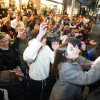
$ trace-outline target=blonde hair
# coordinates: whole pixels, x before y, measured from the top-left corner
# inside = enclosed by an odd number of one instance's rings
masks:
[[[39,30],[37,29],[33,29],[31,32],[31,36],[32,38],[36,38],[39,33]]]
[[[22,23],[23,21],[24,25],[28,24],[25,22],[26,18],[29,18],[27,16],[23,16]]]
[[[4,32],[0,32],[0,39],[3,39],[5,36],[8,40],[9,42],[10,40],[10,36]]]

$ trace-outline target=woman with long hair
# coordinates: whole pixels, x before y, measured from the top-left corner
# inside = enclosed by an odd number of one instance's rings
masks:
[[[2,79],[2,75],[1,73],[4,73],[4,75],[3,76],[5,81],[7,81],[7,82],[2,85],[2,83],[0,80],[0,88],[7,89],[9,98],[11,100],[23,100],[23,95],[21,82],[19,81],[17,76],[15,77],[17,78],[14,77],[15,75],[16,74],[13,74],[13,78],[11,82],[10,79],[12,75],[10,74],[6,74],[8,73],[16,73],[18,76],[19,74],[18,70],[20,67],[20,63],[19,59],[18,54],[13,46],[13,45],[10,44],[10,40],[9,35],[4,32],[0,32],[0,75],[0,79]],[[15,80],[18,80],[16,83],[13,84],[13,82],[15,82]],[[10,82],[10,83],[9,85],[8,79]],[[3,72],[8,72],[6,73]],[[1,97],[0,99],[1,100]]]
[[[29,37],[30,39],[31,37],[31,31],[34,29],[38,29],[39,31],[40,27],[40,17],[36,16],[34,16],[32,20],[30,22],[28,26],[27,33],[28,31]]]
[[[82,69],[81,65],[83,62],[85,63],[89,63],[86,59],[86,62],[85,61],[85,59],[83,57],[79,56],[81,44],[79,40],[75,38],[69,38],[64,44],[60,45],[58,49],[56,51],[55,56],[54,63],[52,67],[52,77],[55,77],[57,81],[53,87],[50,97],[50,99],[48,100],[82,100],[81,88],[83,84],[84,85],[90,84],[92,83],[99,79],[100,79],[100,68],[99,63],[100,65],[100,59],[95,65],[93,64],[91,68],[88,72],[83,71],[83,67]],[[91,62],[90,62],[91,64],[93,63]]]

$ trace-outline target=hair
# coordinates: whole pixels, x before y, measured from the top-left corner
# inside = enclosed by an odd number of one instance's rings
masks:
[[[10,6],[8,9],[9,12],[9,10],[13,10]]]
[[[70,21],[70,19],[66,18],[65,17],[64,22],[66,21]]]
[[[25,25],[27,25],[27,23],[25,23],[26,18],[29,18],[27,16],[23,16],[22,21],[24,24]]]
[[[0,32],[0,39],[2,39],[7,36],[9,36],[4,32]]]
[[[38,16],[34,16],[31,22],[30,21],[30,26],[34,27],[35,25],[36,20],[40,20],[40,17]]]
[[[90,30],[85,30],[86,33],[90,32],[88,31]]]
[[[33,29],[31,32],[31,36],[32,38],[36,38],[39,33],[39,30],[37,29]]]
[[[52,66],[51,75],[51,79],[55,79],[59,78],[58,71],[58,65],[63,62],[66,62],[67,60],[66,55],[67,57],[67,52],[66,47],[67,49],[68,42],[64,42],[66,43],[61,44],[57,50],[56,49],[55,55],[54,64]]]
[[[55,20],[52,20],[52,24],[55,25]]]
[[[10,1],[9,4],[10,7],[12,2],[14,7],[15,5],[14,1]]]
[[[16,14],[21,14],[21,12],[19,11],[17,11]]]
[[[22,5],[22,10],[26,10],[26,6],[24,5]],[[25,9],[23,9],[23,6],[25,6]]]
[[[27,4],[27,7],[29,7],[29,2],[31,2],[31,6],[33,6],[33,2],[29,0]]]
[[[3,32],[0,32],[0,40],[4,38],[5,36],[7,38],[10,43],[10,37],[7,33]]]
[[[63,32],[62,36],[63,35],[67,35],[71,33],[71,31],[69,30],[64,29]]]
[[[55,20],[52,20],[48,22],[48,24],[51,23],[53,25],[55,25]]]

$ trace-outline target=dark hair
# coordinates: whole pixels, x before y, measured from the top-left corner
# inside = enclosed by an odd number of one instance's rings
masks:
[[[66,61],[70,62],[69,61],[72,62],[73,62],[73,60],[69,60],[66,58],[67,54],[67,49],[68,43],[71,43],[73,46],[78,45],[79,47],[80,43],[80,40],[76,38],[70,37],[71,38],[67,38],[65,42],[59,46],[55,53],[55,57],[53,66],[52,67],[51,75],[51,79],[55,79],[59,78],[58,71],[59,64],[63,63],[64,62],[68,62]]]
[[[27,7],[29,7],[29,2],[31,2],[31,6],[33,6],[33,2],[29,0],[27,4]]]
[[[63,35],[67,35],[71,33],[71,31],[69,30],[64,29],[63,32],[62,36]]]
[[[31,32],[31,36],[32,38],[36,38],[39,33],[39,30],[37,29],[33,29]]]
[[[21,12],[19,11],[17,11],[16,14],[21,14]]]
[[[80,50],[81,46],[81,40],[77,38],[73,37],[70,37],[65,40],[65,42],[71,43],[75,48],[76,44],[79,48]]]
[[[58,72],[58,65],[63,62],[66,62],[67,60],[66,55],[67,57],[67,50],[66,50],[68,43],[66,41],[65,43],[60,45],[58,49],[56,50],[55,55],[54,63],[52,67],[51,74],[51,79],[57,79],[59,77]]]
[[[64,21],[70,21],[70,19],[66,18],[65,17]]]
[[[55,21],[53,20],[48,20],[47,24],[49,25],[50,24],[55,25]]]
[[[26,6],[25,5],[23,5],[22,6],[22,10],[26,10]],[[23,9],[24,6],[25,6],[25,9]]]
[[[55,25],[55,20],[52,20],[52,24]]]
[[[29,25],[30,26],[34,27],[35,25],[36,20],[41,20],[39,16],[34,16],[32,20]]]

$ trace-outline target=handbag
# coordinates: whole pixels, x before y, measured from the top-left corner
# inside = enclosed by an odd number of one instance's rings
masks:
[[[6,70],[4,71],[0,71],[0,86],[13,85],[19,85],[20,83],[20,82],[17,76],[14,72],[9,71],[11,70]]]

